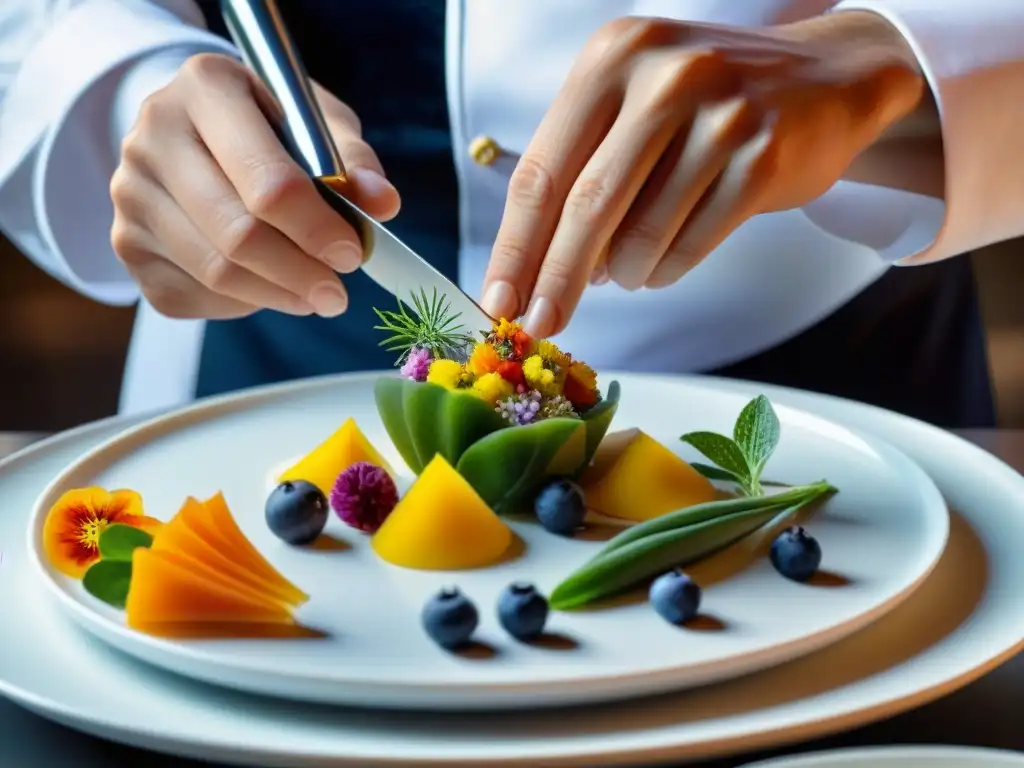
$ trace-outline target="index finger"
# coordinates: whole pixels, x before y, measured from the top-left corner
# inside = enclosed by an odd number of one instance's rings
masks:
[[[310,177],[289,155],[272,128],[258,101],[269,98],[262,85],[242,71],[226,78],[222,73],[201,80],[209,87],[196,87],[189,112],[200,138],[214,157],[250,212],[286,236],[306,253],[340,272],[352,272],[362,263],[362,247],[357,233],[320,195]]]

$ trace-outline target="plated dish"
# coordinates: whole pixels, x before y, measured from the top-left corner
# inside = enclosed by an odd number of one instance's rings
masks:
[[[778,413],[764,396],[712,406],[690,403],[672,442],[662,437],[668,416],[645,396],[626,407],[636,413],[623,430],[608,430],[624,404],[616,381],[599,390],[594,372],[549,341],[529,339],[516,324],[502,320],[473,339],[448,316],[443,298],[420,296],[398,312],[380,312],[388,343],[399,351],[399,376],[382,376],[329,410],[345,414],[327,431],[321,413],[189,411],[151,423],[99,449],[55,481],[39,503],[31,543],[45,574],[77,618],[125,651],[186,674],[265,693],[373,706],[521,706],[624,697],[696,685],[762,668],[834,641],[894,607],[934,566],[948,535],[948,515],[936,488],[905,456],[805,413]],[[904,551],[870,568],[865,553],[881,554],[894,545]],[[282,448],[307,439],[303,453],[290,459]],[[264,478],[271,469],[275,481],[267,494]]]

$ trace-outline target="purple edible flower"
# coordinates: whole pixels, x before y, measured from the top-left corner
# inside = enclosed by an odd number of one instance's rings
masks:
[[[495,411],[511,424],[518,426],[530,424],[537,420],[541,405],[542,396],[537,390],[531,391],[507,398],[495,407]]]
[[[429,349],[422,347],[413,347],[409,352],[405,361],[400,369],[400,374],[404,377],[417,382],[426,382],[429,371],[430,365],[433,359],[433,355]]]
[[[369,462],[357,462],[340,474],[333,486],[329,499],[331,507],[347,525],[370,534],[377,531],[398,502],[398,493],[395,483],[386,470]]]

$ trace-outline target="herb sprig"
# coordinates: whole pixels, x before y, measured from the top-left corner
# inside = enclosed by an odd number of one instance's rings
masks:
[[[124,608],[130,585],[132,570],[132,554],[136,548],[151,546],[153,540],[150,534],[140,529],[122,524],[112,524],[103,530],[100,535],[98,545],[101,559],[93,564],[84,574],[83,585],[87,592],[97,598],[117,608]]]
[[[451,313],[449,301],[435,289],[429,298],[424,289],[418,294],[411,294],[412,308],[402,300],[398,299],[399,311],[373,309],[382,324],[373,329],[392,334],[378,344],[389,351],[400,353],[396,365],[400,365],[414,348],[424,348],[429,350],[435,358],[459,359],[465,356],[467,348],[474,342],[474,338],[463,330],[464,326],[457,322],[462,313]]]
[[[682,441],[692,446],[713,463],[713,466],[694,462],[693,467],[710,479],[735,482],[746,496],[758,496],[764,494],[760,479],[764,468],[778,444],[780,436],[780,422],[767,397],[760,395],[745,406],[735,422],[732,438],[714,432],[702,431],[688,433],[681,436]]]

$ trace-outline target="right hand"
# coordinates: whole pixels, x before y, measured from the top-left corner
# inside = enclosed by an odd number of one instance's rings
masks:
[[[223,55],[203,54],[189,58],[173,81],[144,101],[135,125],[123,142],[120,164],[112,177],[110,191],[114,206],[111,240],[113,249],[156,310],[170,317],[219,319],[239,317],[267,308],[294,315],[337,316],[347,308],[348,297],[337,274],[355,271],[363,261],[360,240],[353,228],[322,199],[308,175],[289,157],[265,116],[280,111],[269,91],[240,63]],[[397,191],[387,182],[375,153],[362,139],[360,122],[352,110],[317,85],[316,95],[343,162],[350,188],[345,194],[366,213],[383,221],[396,215],[400,203]]]

